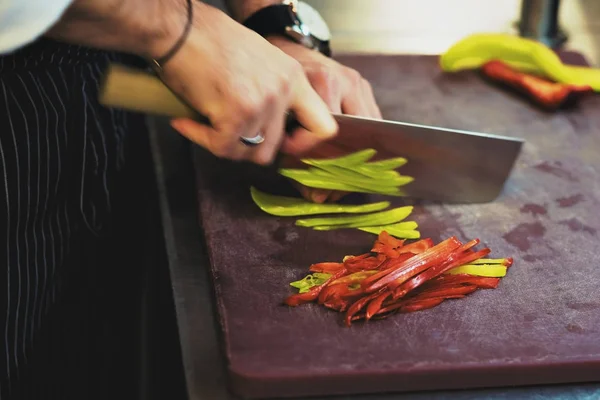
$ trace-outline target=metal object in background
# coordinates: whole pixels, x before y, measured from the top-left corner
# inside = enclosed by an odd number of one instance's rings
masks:
[[[538,41],[554,49],[561,47],[567,40],[566,34],[560,29],[558,19],[560,0],[522,0],[520,19],[518,23],[519,36],[530,38]]]

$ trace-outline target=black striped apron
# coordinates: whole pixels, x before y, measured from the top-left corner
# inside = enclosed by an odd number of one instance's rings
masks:
[[[1,398],[67,398],[66,380],[73,381],[72,392],[80,390],[88,376],[77,371],[94,349],[81,348],[71,354],[65,350],[79,340],[84,343],[89,320],[95,317],[88,315],[88,291],[93,288],[98,247],[111,211],[112,189],[124,162],[130,117],[128,113],[102,108],[97,101],[98,86],[104,67],[111,61],[120,60],[119,56],[76,46],[65,45],[46,40],[41,40],[13,54],[0,57],[0,289],[0,390]],[[79,391],[79,399],[89,398]],[[68,363],[71,369],[61,370]],[[40,368],[48,370],[40,375]]]

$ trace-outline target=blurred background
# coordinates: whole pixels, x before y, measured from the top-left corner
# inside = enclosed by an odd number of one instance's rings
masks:
[[[329,25],[333,35],[332,48],[337,53],[440,54],[457,41],[472,33],[483,32],[491,32],[518,33],[517,23],[520,19],[523,3],[530,5],[533,9],[537,7],[551,7],[552,3],[559,3],[558,22],[568,37],[565,47],[583,53],[592,65],[600,65],[600,0],[594,0],[498,0],[494,1],[488,0],[304,0],[319,11]],[[223,8],[223,0],[207,0],[206,2]]]

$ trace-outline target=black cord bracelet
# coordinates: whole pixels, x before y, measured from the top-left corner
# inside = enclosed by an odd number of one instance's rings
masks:
[[[192,0],[187,0],[187,13],[188,19],[183,33],[176,43],[173,46],[165,55],[157,59],[152,59],[152,65],[157,74],[161,73],[165,64],[173,57],[182,46],[187,38],[191,29],[193,22],[193,7]]]

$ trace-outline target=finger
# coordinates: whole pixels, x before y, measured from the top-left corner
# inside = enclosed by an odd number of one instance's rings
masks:
[[[265,122],[262,129],[262,133],[265,139],[263,143],[256,147],[253,154],[252,159],[255,163],[262,165],[268,165],[273,162],[284,139],[284,133],[287,105],[287,101],[280,101],[271,106],[266,108],[266,112],[264,115],[264,120]]]
[[[381,119],[382,115],[379,107],[375,98],[372,86],[367,80],[363,79],[361,82],[363,97],[367,106],[369,109],[371,118]]]
[[[311,189],[311,193],[310,197],[313,202],[319,204],[324,203],[327,199],[331,191],[330,190],[318,189]]]
[[[286,138],[284,145],[297,150],[306,150],[314,146],[324,140],[330,139],[337,134],[338,126],[324,101],[311,86],[303,74],[300,85],[295,92],[291,107],[300,125],[306,129],[297,129],[291,137]]]
[[[183,136],[189,140],[203,147],[218,157],[236,160],[240,160],[245,158],[249,150],[246,146],[240,146],[239,142],[235,142],[229,138],[224,138],[224,134],[207,125],[198,123],[189,119],[172,119],[171,126]]]
[[[330,111],[334,113],[341,113],[342,94],[339,82],[338,81],[339,78],[333,74],[329,73],[327,69],[321,68],[316,70],[308,72],[307,76],[311,84],[317,93],[324,101],[327,105]]]
[[[355,82],[351,82],[347,85],[342,102],[342,109],[345,114],[367,117],[375,117],[372,114],[372,107],[369,106],[367,99],[365,99],[365,94],[363,90],[362,78]]]
[[[304,198],[307,200],[311,201],[311,189],[303,185],[295,183],[294,185],[298,191],[299,191],[303,198]]]

